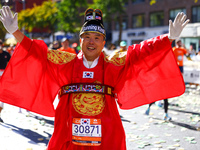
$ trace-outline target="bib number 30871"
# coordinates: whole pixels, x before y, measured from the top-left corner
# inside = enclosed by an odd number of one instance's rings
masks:
[[[76,144],[74,145],[91,146],[99,146],[101,143],[101,136],[102,138],[101,131],[101,119],[95,119],[77,118],[73,118],[72,127],[72,143]]]

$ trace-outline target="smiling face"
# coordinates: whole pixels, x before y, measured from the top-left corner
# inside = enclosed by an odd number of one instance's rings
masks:
[[[88,61],[93,61],[99,56],[101,52],[104,47],[105,43],[105,39],[102,34],[90,32],[85,32],[87,33],[82,34],[80,40],[80,45],[82,49],[84,55]]]

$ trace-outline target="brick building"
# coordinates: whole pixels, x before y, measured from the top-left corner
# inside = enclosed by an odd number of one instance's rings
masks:
[[[45,0],[1,0],[1,4],[3,5],[7,5],[12,6],[13,11],[18,12],[19,12],[23,9],[30,8],[32,8],[34,4],[39,5],[41,5],[43,1],[47,1]]]
[[[173,20],[178,12],[185,12],[190,20],[190,22],[183,31],[181,35],[183,41],[188,49],[190,44],[195,45],[196,51],[199,46],[200,32],[200,0],[196,2],[193,0],[159,0],[154,4],[150,6],[150,0],[129,0],[129,2],[125,5],[126,9],[126,13],[123,17],[123,27],[122,40],[126,40],[129,45],[139,42],[146,39],[154,37],[161,34],[168,33],[168,25],[169,19]],[[112,22],[112,42],[117,43],[119,31],[119,26],[117,22]]]

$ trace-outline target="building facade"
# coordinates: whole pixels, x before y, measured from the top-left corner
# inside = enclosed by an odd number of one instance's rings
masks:
[[[46,1],[44,0],[1,0],[1,5],[4,6],[2,5],[7,5],[12,6],[12,10],[15,12],[19,12],[24,9],[28,8],[32,8],[34,4],[39,5],[41,5],[43,1]]]
[[[200,37],[200,0],[196,1],[197,0],[156,0],[156,3],[151,5],[149,0],[129,0],[127,4],[125,5],[126,9],[126,13],[123,17],[123,25],[122,40],[127,41],[127,44],[130,45],[162,34],[168,33],[168,29],[169,19],[174,20],[174,19],[178,12],[184,12],[190,20],[190,23],[186,26],[181,35],[181,37],[187,49],[192,44],[196,51],[198,51]],[[112,24],[112,43],[117,43],[118,39],[119,31],[119,27],[118,23],[113,21]]]

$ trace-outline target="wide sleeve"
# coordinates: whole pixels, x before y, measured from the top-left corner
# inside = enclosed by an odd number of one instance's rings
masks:
[[[171,44],[167,36],[168,35],[162,35],[145,41],[139,44],[133,45],[128,48],[125,67],[120,80],[115,88],[117,92],[118,98],[118,103],[122,109],[129,109],[154,102],[158,100],[161,100],[178,96],[184,93],[185,89],[185,86],[182,75],[177,65],[171,46]]]
[[[47,116],[54,116],[54,111],[53,102],[56,95],[59,89],[59,86],[55,78],[55,74],[52,67],[48,62],[47,57],[47,52],[48,48],[44,42],[40,40],[31,40],[25,36],[22,42],[16,46],[14,53],[11,58],[8,64],[0,81],[0,101],[13,105],[41,114]]]

